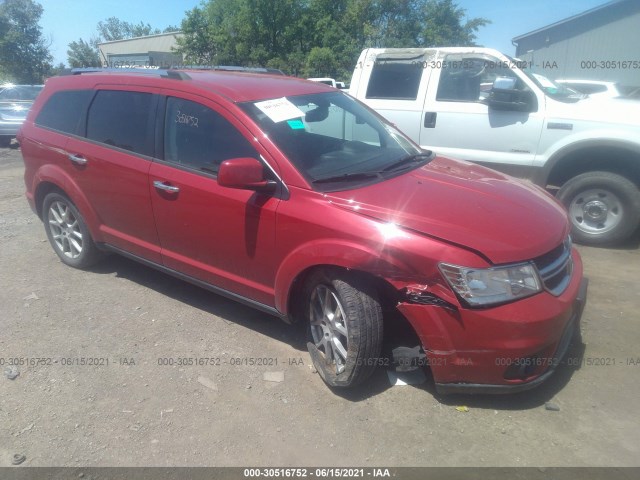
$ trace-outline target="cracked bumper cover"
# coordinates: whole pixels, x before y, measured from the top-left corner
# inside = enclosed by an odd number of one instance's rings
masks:
[[[509,304],[487,309],[445,309],[439,306],[401,303],[398,307],[416,330],[427,356],[426,364],[430,367],[438,393],[512,393],[533,388],[541,384],[550,376],[567,352],[573,336],[579,333],[581,316],[586,302],[588,282],[582,275],[582,264],[578,254],[574,253],[574,270],[570,284],[558,298],[546,292]]]

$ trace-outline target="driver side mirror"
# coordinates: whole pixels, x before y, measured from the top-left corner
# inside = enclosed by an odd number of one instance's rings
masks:
[[[226,160],[221,163],[218,171],[217,182],[220,186],[231,188],[250,190],[266,193],[271,193],[276,190],[277,184],[275,181],[266,179],[264,167],[256,158],[237,158]]]
[[[534,92],[528,90],[521,90],[516,88],[518,79],[510,77],[497,77],[494,81],[489,96],[485,102],[489,107],[495,110],[527,112],[532,112],[537,111],[537,100]]]

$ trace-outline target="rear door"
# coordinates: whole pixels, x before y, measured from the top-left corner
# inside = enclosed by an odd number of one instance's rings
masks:
[[[423,113],[423,108],[436,51],[431,49],[400,49],[396,51],[380,51],[369,53],[365,53],[356,67],[354,79],[358,79],[356,87],[352,86],[352,93],[359,99],[375,110],[396,126],[418,144],[420,138],[421,126],[425,120]],[[427,116],[426,121],[430,121],[431,117]]]
[[[71,137],[66,146],[69,162],[73,167],[75,180],[93,208],[99,219],[102,238],[109,244],[157,263],[161,262],[160,248],[152,210],[148,182],[148,175],[154,153],[155,120],[158,96],[147,88],[105,86],[96,92],[81,129],[85,138]]]
[[[246,128],[223,107],[202,97],[168,91],[158,116],[164,124],[161,148],[163,152],[151,167],[149,178],[152,202],[165,266],[226,290],[269,306],[274,306],[273,288],[277,261],[274,257],[276,211],[280,199],[251,191],[221,187],[216,180],[218,167],[225,159],[251,157],[261,160],[261,155],[267,155]]]

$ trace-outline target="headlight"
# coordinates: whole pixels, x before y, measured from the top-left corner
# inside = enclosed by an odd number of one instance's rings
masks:
[[[442,273],[454,292],[472,307],[488,306],[501,303],[505,303],[536,294],[542,290],[541,282],[534,266],[528,263],[483,269],[469,268],[441,263],[439,267]]]

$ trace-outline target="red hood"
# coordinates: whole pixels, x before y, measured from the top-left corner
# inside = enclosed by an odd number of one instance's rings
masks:
[[[535,186],[473,164],[438,157],[423,167],[390,180],[359,189],[329,194],[328,199],[336,205],[383,221],[387,221],[418,232],[466,247],[481,253],[496,264],[528,260],[548,252],[561,243],[569,233],[569,225],[563,207],[545,192]]]

